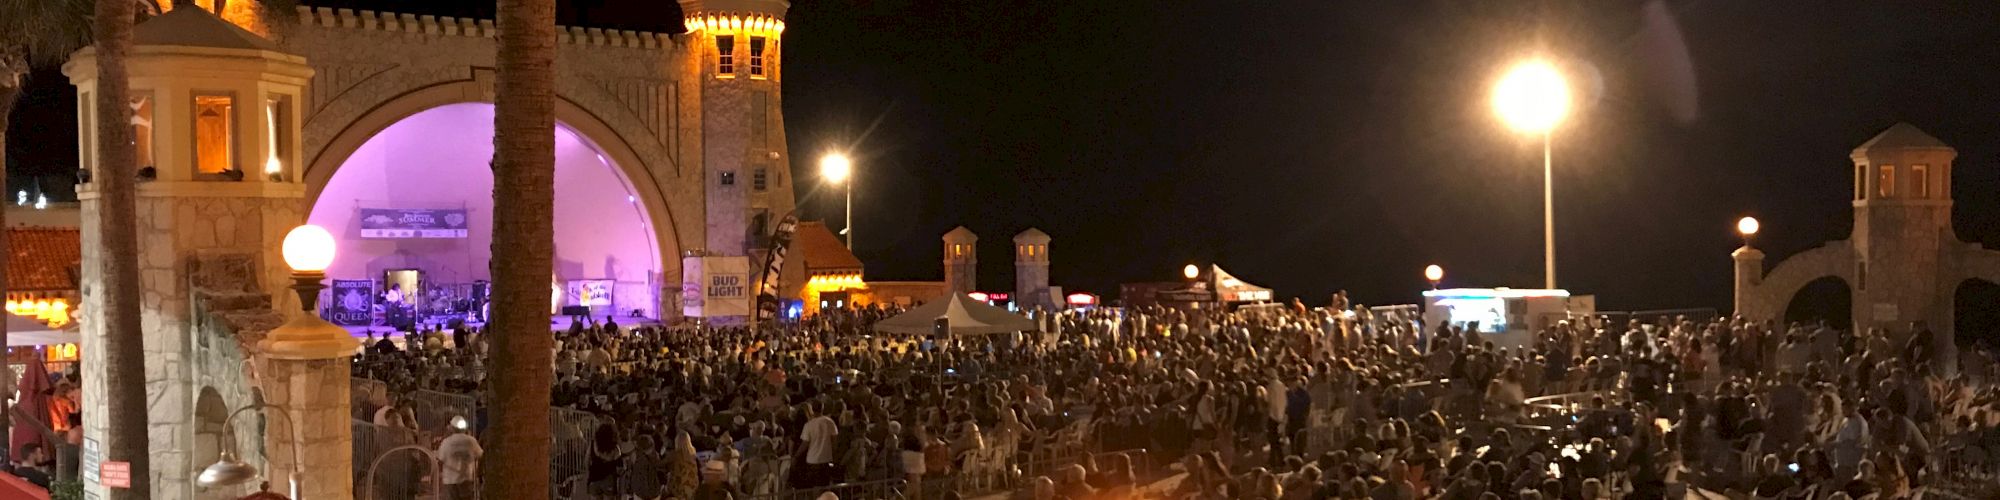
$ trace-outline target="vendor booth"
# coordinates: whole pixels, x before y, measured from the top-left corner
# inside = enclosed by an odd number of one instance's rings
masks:
[[[1497,347],[1520,348],[1533,344],[1535,333],[1570,318],[1587,318],[1595,312],[1593,295],[1573,296],[1566,290],[1491,288],[1459,288],[1424,291],[1423,316],[1427,336],[1437,325],[1449,325],[1478,333],[1480,340],[1493,342]]]

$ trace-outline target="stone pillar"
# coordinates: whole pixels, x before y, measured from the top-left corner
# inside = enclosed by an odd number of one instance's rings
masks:
[[[325,359],[271,359],[267,361],[267,382],[263,389],[269,403],[284,411],[287,417],[267,418],[264,437],[269,470],[265,471],[274,491],[283,491],[294,470],[295,455],[304,461],[301,489],[303,498],[353,498],[352,416],[350,406],[350,356]],[[295,442],[299,448],[298,455],[294,454]],[[296,421],[297,431],[290,423]]]
[[[1734,310],[1736,315],[1755,320],[1775,319],[1772,311],[1764,304],[1759,303],[1756,289],[1763,281],[1765,253],[1746,245],[1731,253],[1734,264]]]

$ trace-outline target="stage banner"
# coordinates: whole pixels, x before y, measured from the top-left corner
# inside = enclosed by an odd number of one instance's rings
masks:
[[[328,320],[335,324],[347,326],[371,326],[373,322],[373,313],[374,283],[370,280],[332,280]]]
[[[614,285],[614,280],[572,280],[568,282],[569,295],[576,298],[574,305],[580,305],[592,307],[607,307],[612,305],[612,292]]]
[[[684,276],[691,280],[683,285],[684,313],[691,317],[743,317],[751,314],[751,301],[748,257],[690,257],[684,260]]]
[[[780,306],[778,295],[782,269],[788,252],[788,248],[797,224],[797,218],[794,213],[782,219],[770,240],[772,246],[768,251],[765,265],[758,284],[757,299],[758,321],[771,321],[776,319]]]
[[[380,239],[405,239],[410,238],[427,239],[468,238],[468,218],[466,209],[392,209],[360,208],[361,237]]]

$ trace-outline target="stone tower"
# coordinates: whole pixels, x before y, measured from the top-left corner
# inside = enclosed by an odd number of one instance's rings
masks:
[[[1947,367],[1955,362],[1952,341],[1954,297],[1960,284],[1973,278],[2000,283],[2000,253],[1958,239],[1951,225],[1951,179],[1956,150],[1913,126],[1897,123],[1851,151],[1854,219],[1851,237],[1791,256],[1765,273],[1764,253],[1746,245],[1732,253],[1736,274],[1736,314],[1755,320],[1781,320],[1792,297],[1809,282],[1829,276],[1843,280],[1852,292],[1852,317],[1855,330],[1880,328],[1898,335],[1908,335],[1913,322],[1921,322],[1938,335],[1939,364]]]
[[[681,71],[682,89],[698,93],[696,110],[702,138],[700,164],[705,186],[706,233],[705,248],[712,255],[750,257],[752,267],[761,266],[771,232],[781,218],[793,211],[795,203],[781,104],[781,38],[789,2],[782,0],[679,0],[688,32],[680,42],[691,55]],[[804,268],[788,264],[787,271]]]
[[[1931,312],[1942,311],[1948,324],[1951,305],[1950,295],[1945,296],[1940,309],[1935,292],[1939,287],[1941,251],[1945,242],[1957,242],[1951,226],[1951,199],[1948,180],[1957,151],[1911,125],[1898,123],[1855,149],[1850,156],[1854,165],[1854,224],[1851,239],[1856,261],[1850,285],[1855,293],[1853,320],[1859,325],[1901,328],[1911,321],[1938,323]]]
[[[1052,308],[1054,304],[1048,294],[1050,277],[1049,272],[1050,261],[1048,247],[1051,240],[1050,236],[1036,228],[1030,228],[1014,236],[1015,260],[1015,282],[1014,301],[1019,307],[1026,309],[1037,307]]]
[[[968,293],[977,290],[977,236],[967,228],[960,226],[943,235],[944,249],[944,257],[943,262],[946,291],[950,293]]]
[[[136,214],[151,476],[131,479],[134,485],[151,484],[153,499],[196,499],[195,474],[217,460],[218,446],[238,450],[246,460],[266,466],[266,477],[282,492],[293,468],[294,445],[303,440],[308,473],[300,480],[306,497],[345,498],[352,494],[346,357],[275,359],[264,336],[287,316],[299,314],[299,299],[284,293],[289,273],[279,246],[288,231],[303,221],[299,115],[313,71],[302,57],[284,52],[269,40],[231,24],[200,8],[181,7],[136,25],[127,61],[137,163]],[[110,174],[96,165],[95,93],[99,87],[94,49],[85,48],[62,68],[79,93],[81,168],[97,181],[80,184],[83,407],[85,439],[107,439],[106,264],[117,257],[104,252],[100,185]],[[234,433],[222,432],[229,412],[262,400],[278,407],[234,421]],[[255,484],[201,493],[230,496],[246,494]],[[109,490],[95,481],[86,481],[87,496],[106,497]]]

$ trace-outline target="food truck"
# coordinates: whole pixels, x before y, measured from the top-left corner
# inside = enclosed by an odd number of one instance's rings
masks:
[[[1450,325],[1477,332],[1480,340],[1492,342],[1499,347],[1516,349],[1529,346],[1534,342],[1535,334],[1561,321],[1573,318],[1588,318],[1595,313],[1594,295],[1575,296],[1562,289],[1512,289],[1504,288],[1465,288],[1423,291],[1423,317],[1426,327],[1425,338],[1429,337],[1438,325]]]

